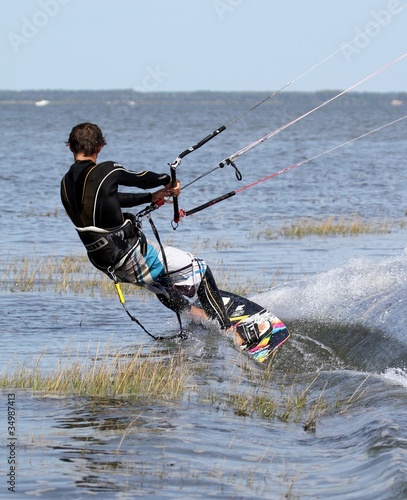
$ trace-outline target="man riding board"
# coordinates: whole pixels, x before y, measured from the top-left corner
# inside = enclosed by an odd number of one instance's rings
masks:
[[[88,256],[92,264],[112,279],[144,287],[155,293],[159,300],[179,316],[183,312],[192,312],[196,309],[191,304],[191,300],[197,295],[208,318],[217,320],[222,329],[228,329],[231,325],[215,280],[209,267],[203,260],[189,253],[170,246],[164,246],[146,239],[141,229],[140,221],[132,214],[121,210],[147,203],[156,203],[168,196],[178,196],[180,192],[180,182],[172,187],[170,175],[146,170],[138,172],[133,172],[112,161],[97,162],[98,156],[106,142],[102,132],[97,125],[90,123],[82,123],[73,127],[66,144],[74,155],[74,162],[63,178],[61,184],[61,198],[65,209],[87,250]],[[119,191],[120,186],[132,187],[145,190],[159,188],[156,192],[140,192],[132,193]]]

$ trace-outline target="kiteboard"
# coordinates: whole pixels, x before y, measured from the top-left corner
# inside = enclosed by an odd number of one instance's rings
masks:
[[[282,344],[288,340],[290,334],[283,322],[272,313],[258,304],[248,299],[232,293],[220,290],[227,313],[233,326],[232,331],[227,332],[233,337],[234,342],[241,351],[246,353],[257,361],[262,363],[268,359]],[[200,308],[199,301],[193,306]]]

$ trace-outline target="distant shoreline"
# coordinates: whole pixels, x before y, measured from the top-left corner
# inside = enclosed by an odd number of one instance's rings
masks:
[[[184,96],[192,100],[200,100],[208,98],[221,97],[226,99],[240,96],[265,95],[270,94],[274,91],[208,91],[204,90],[198,91],[161,91],[143,92],[130,89],[104,90],[59,90],[45,89],[43,90],[0,90],[0,104],[35,104],[41,102],[46,102],[53,105],[58,104],[90,102],[103,102],[107,104],[135,104],[151,100],[167,100],[173,97]],[[374,97],[382,97],[394,102],[407,103],[407,92],[366,92],[354,91],[347,95],[347,99],[370,99]],[[280,100],[289,99],[295,97],[311,96],[323,99],[327,99],[337,94],[341,90],[302,91],[287,90],[275,96]]]

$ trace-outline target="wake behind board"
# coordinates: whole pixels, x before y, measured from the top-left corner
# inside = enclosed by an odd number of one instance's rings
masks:
[[[239,345],[235,337],[234,342],[238,345],[240,350],[247,353],[257,361],[261,363],[265,361],[273,353],[288,339],[290,335],[288,330],[282,321],[269,311],[258,304],[250,300],[232,293],[220,290],[226,310],[235,331],[244,341],[243,345]],[[194,305],[199,307],[198,303]]]

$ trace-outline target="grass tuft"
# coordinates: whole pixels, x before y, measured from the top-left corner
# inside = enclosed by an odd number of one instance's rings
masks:
[[[60,258],[52,256],[46,257],[28,258],[24,257],[0,262],[0,268],[2,272],[0,280],[0,288],[7,291],[16,292],[51,291],[59,294],[66,293],[107,296],[116,295],[116,290],[112,281],[104,274],[91,265],[86,255],[78,256],[72,255]],[[132,293],[146,294],[145,290],[128,284],[122,284],[123,291],[127,293],[131,288]]]
[[[405,227],[405,221],[373,220],[367,220],[355,214],[349,217],[341,216],[343,217],[330,216],[323,219],[316,219],[308,217],[303,217],[283,226],[278,229],[273,229],[269,226],[254,235],[258,239],[263,238],[267,240],[277,239],[281,236],[289,238],[301,238],[309,236],[356,236],[364,234],[386,234],[391,233],[392,229],[397,228],[401,229]]]
[[[297,237],[299,238],[310,235],[323,236],[337,235],[346,236],[354,236],[364,234],[383,234],[391,232],[391,225],[385,220],[379,222],[373,221],[368,221],[358,216],[353,216],[349,219],[342,217],[331,216],[323,220],[315,220],[307,218],[302,218],[289,226],[284,226],[281,230],[282,234],[287,237]]]
[[[121,396],[146,397],[150,399],[168,399],[182,395],[191,377],[190,369],[181,353],[175,354],[169,357],[155,354],[146,356],[141,354],[142,346],[134,351],[124,353],[117,349],[112,351],[108,350],[103,356],[99,356],[99,346],[93,359],[79,359],[66,356],[63,362],[59,362],[57,368],[45,373],[40,367],[42,356],[39,357],[33,367],[22,366],[18,364],[11,372],[0,374],[0,388],[17,389],[27,389],[45,393],[97,397],[114,397]]]

